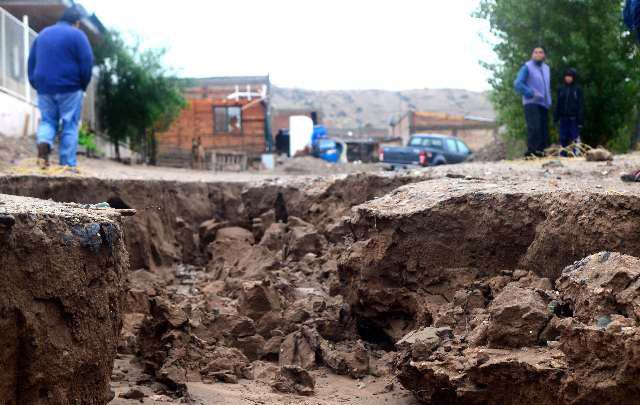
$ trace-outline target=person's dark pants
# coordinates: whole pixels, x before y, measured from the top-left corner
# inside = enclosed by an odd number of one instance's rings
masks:
[[[570,145],[577,141],[580,135],[577,119],[569,117],[565,117],[560,119],[560,139],[561,145],[565,148]]]
[[[541,105],[533,104],[528,104],[524,106],[525,116],[528,132],[528,144],[527,155],[542,154],[548,145],[549,133],[549,110]]]

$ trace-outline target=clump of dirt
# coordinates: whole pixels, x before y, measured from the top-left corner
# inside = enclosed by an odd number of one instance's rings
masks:
[[[526,281],[513,281],[503,288],[487,306],[475,311],[469,327],[462,331],[455,321],[448,326],[459,331],[454,334],[437,333],[442,329],[427,327],[418,332],[419,336],[404,345],[397,361],[400,382],[425,404],[460,404],[477,403],[492,404],[517,403],[566,404],[576,403],[595,404],[609,402],[633,405],[640,391],[638,357],[633,348],[640,338],[640,329],[632,302],[638,299],[638,280],[640,261],[632,257],[609,253],[599,253],[566,268],[552,291],[550,282],[532,276]]]
[[[77,403],[103,405],[111,398],[109,383],[121,327],[128,257],[124,244],[120,215],[112,210],[86,210],[34,199],[0,195],[0,304],[0,343],[2,350],[0,357],[0,397],[3,403],[12,405]]]
[[[278,392],[302,395],[309,396],[314,394],[315,382],[313,378],[306,369],[296,366],[284,366],[278,372],[272,385],[273,389]]]

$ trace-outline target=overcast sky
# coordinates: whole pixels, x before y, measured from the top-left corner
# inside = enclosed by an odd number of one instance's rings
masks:
[[[338,89],[381,89],[398,90],[420,88],[461,88],[473,90],[487,90],[487,73],[477,62],[494,59],[491,49],[478,35],[487,31],[487,24],[469,16],[477,7],[479,0],[238,0],[79,0],[87,9],[96,13],[104,24],[124,32],[137,34],[146,46],[165,46],[170,49],[165,62],[177,70],[180,76],[197,77],[239,75],[271,75],[273,83],[278,86],[321,90]]]

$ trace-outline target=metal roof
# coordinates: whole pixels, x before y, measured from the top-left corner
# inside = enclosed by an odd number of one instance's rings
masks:
[[[270,77],[268,76],[239,76],[217,77],[193,78],[184,78],[184,80],[195,86],[211,86],[256,85],[269,85],[270,81]]]
[[[81,21],[81,27],[87,34],[92,42],[97,41],[101,35],[106,32],[106,28],[95,14],[89,14],[85,8],[80,4],[72,0],[0,0],[0,6],[17,18],[21,20],[25,14],[29,17],[30,27],[39,32],[48,26],[55,25],[59,20],[67,7],[75,6],[83,17]]]

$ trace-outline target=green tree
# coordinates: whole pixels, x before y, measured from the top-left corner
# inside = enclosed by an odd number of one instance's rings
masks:
[[[155,133],[167,128],[185,106],[186,102],[182,95],[178,79],[163,66],[162,59],[166,50],[142,50],[137,46],[128,46],[118,32],[110,31],[96,50],[96,59],[100,69],[100,78],[98,88],[99,112],[103,126],[115,147],[119,159],[119,142],[129,141],[131,146],[140,153],[145,161],[155,164]]]
[[[493,47],[499,62],[494,64],[483,64],[494,74],[490,82],[493,89],[491,96],[498,115],[498,119],[508,130],[508,136],[526,140],[526,130],[520,96],[513,90],[513,83],[522,64],[528,60],[535,45],[544,45],[548,53],[548,61],[552,70],[552,87],[554,95],[561,84],[564,70],[569,67],[578,69],[580,82],[584,89],[587,108],[582,140],[592,145],[608,145],[620,151],[629,147],[630,136],[634,129],[636,116],[635,111],[640,90],[640,60],[632,37],[623,26],[621,15],[622,0],[540,0],[536,1],[510,0],[481,0],[476,16],[489,21],[492,33],[497,40]]]

